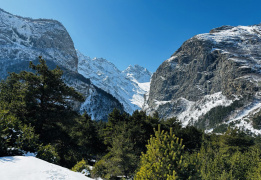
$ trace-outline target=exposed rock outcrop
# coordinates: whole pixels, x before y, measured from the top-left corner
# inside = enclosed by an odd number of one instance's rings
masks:
[[[218,106],[229,106],[238,99],[246,99],[242,105],[241,110],[255,100],[259,102],[260,97],[261,83],[261,24],[250,26],[224,26],[211,30],[210,33],[202,34],[197,35],[188,40],[167,60],[162,63],[152,77],[149,95],[147,102],[144,106],[144,109],[151,113],[157,111],[164,118],[176,116],[186,125],[190,123],[195,124],[202,119],[207,112]],[[229,114],[228,112],[226,118],[231,121],[238,116],[228,119]],[[202,113],[195,115],[195,108]],[[215,128],[204,124],[205,128]],[[207,104],[212,97],[213,103]],[[223,103],[217,103],[220,99]],[[239,110],[237,106],[234,111]]]

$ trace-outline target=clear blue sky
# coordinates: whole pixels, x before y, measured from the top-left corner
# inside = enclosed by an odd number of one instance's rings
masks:
[[[103,57],[115,64],[120,70],[124,70],[129,65],[138,64],[149,69],[150,71],[155,72],[158,67],[162,62],[170,57],[182,44],[186,40],[199,33],[207,33],[213,28],[225,25],[251,25],[261,23],[261,0],[219,0],[215,1],[207,0],[112,0],[0,0],[0,8],[17,15],[34,18],[41,18],[54,19],[59,21],[64,25],[74,41],[75,48],[82,52],[83,54],[92,57]]]

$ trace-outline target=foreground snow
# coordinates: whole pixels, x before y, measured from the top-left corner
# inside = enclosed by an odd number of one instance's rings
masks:
[[[86,177],[82,174],[75,172],[57,165],[52,164],[37,158],[28,156],[27,157],[23,156],[12,156],[8,157],[0,157],[0,174],[1,180],[59,180],[93,180],[90,178]]]

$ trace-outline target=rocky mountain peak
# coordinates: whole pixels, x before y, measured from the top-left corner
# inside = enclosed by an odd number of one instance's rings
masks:
[[[149,112],[158,111],[162,117],[166,118],[176,116],[182,121],[184,125],[191,124],[196,124],[203,121],[204,115],[219,106],[230,107],[235,102],[240,99],[245,99],[243,104],[240,105],[240,110],[233,106],[235,113],[232,119],[232,114],[227,113],[226,117],[231,116],[231,122],[235,122],[237,116],[235,111],[243,113],[245,107],[249,107],[249,103],[256,102],[252,107],[256,107],[260,104],[261,84],[261,24],[250,26],[223,26],[212,30],[208,33],[197,35],[184,42],[182,46],[167,60],[162,63],[152,77],[148,100],[144,107]],[[212,125],[206,122],[201,124],[203,128],[214,128],[218,124]],[[221,125],[224,119],[219,121]],[[222,99],[222,104],[218,103]],[[247,123],[247,120],[241,120],[243,121]],[[248,120],[248,124],[252,121]]]
[[[88,57],[83,55],[78,51],[79,65],[79,73],[83,75],[84,77],[89,78],[94,85],[102,89],[111,94],[123,104],[125,111],[131,114],[134,111],[141,108],[144,103],[144,94],[148,93],[150,83],[151,73],[147,70],[139,65],[135,65],[134,67],[130,65],[125,71],[121,71],[113,64],[105,59],[101,58],[96,58],[92,59]]]
[[[137,73],[138,71],[138,73],[143,72],[145,72],[151,75],[151,72],[150,72],[145,68],[139,65],[135,64],[134,66],[130,65],[129,64],[128,68],[126,68],[123,72],[129,73],[133,72]]]
[[[79,67],[81,67],[81,69],[79,69],[79,72],[81,72],[85,74],[86,75],[97,74],[104,75],[109,74],[113,74],[116,76],[122,72],[114,65],[114,64],[103,58],[98,58],[96,57],[92,59],[89,57],[84,55],[79,51],[77,49],[77,54],[79,61]],[[93,81],[97,80],[96,79],[96,78],[92,80]],[[83,65],[84,67],[84,73],[83,70]]]
[[[218,27],[211,30],[210,31],[209,33],[215,33],[220,32],[226,30],[228,30],[234,28],[233,26],[227,25],[223,25],[225,26]]]
[[[123,71],[124,74],[131,79],[135,79],[142,83],[149,82],[150,82],[150,79],[152,75],[152,73],[145,68],[138,65],[134,65],[134,66],[131,65]]]
[[[1,63],[11,61],[15,59],[15,63],[19,61],[27,61],[30,59],[34,59],[40,55],[44,57],[44,59],[53,61],[60,66],[70,70],[77,71],[78,58],[77,59],[76,53],[73,42],[70,36],[63,25],[59,22],[54,20],[25,18],[18,16],[13,15],[2,10],[0,10],[0,59]],[[12,53],[12,57],[8,56]]]

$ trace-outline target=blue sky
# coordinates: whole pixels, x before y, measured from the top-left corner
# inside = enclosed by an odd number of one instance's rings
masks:
[[[64,25],[74,41],[75,48],[91,58],[98,57],[103,57],[115,64],[120,70],[124,70],[127,66],[137,64],[147,68],[154,73],[158,67],[162,62],[170,57],[182,44],[186,40],[197,34],[209,32],[213,28],[225,25],[251,25],[261,23],[261,0],[220,0],[216,1],[204,0],[109,0],[7,0],[0,0],[0,8],[17,15],[34,18],[41,18],[54,19],[59,21]]]

